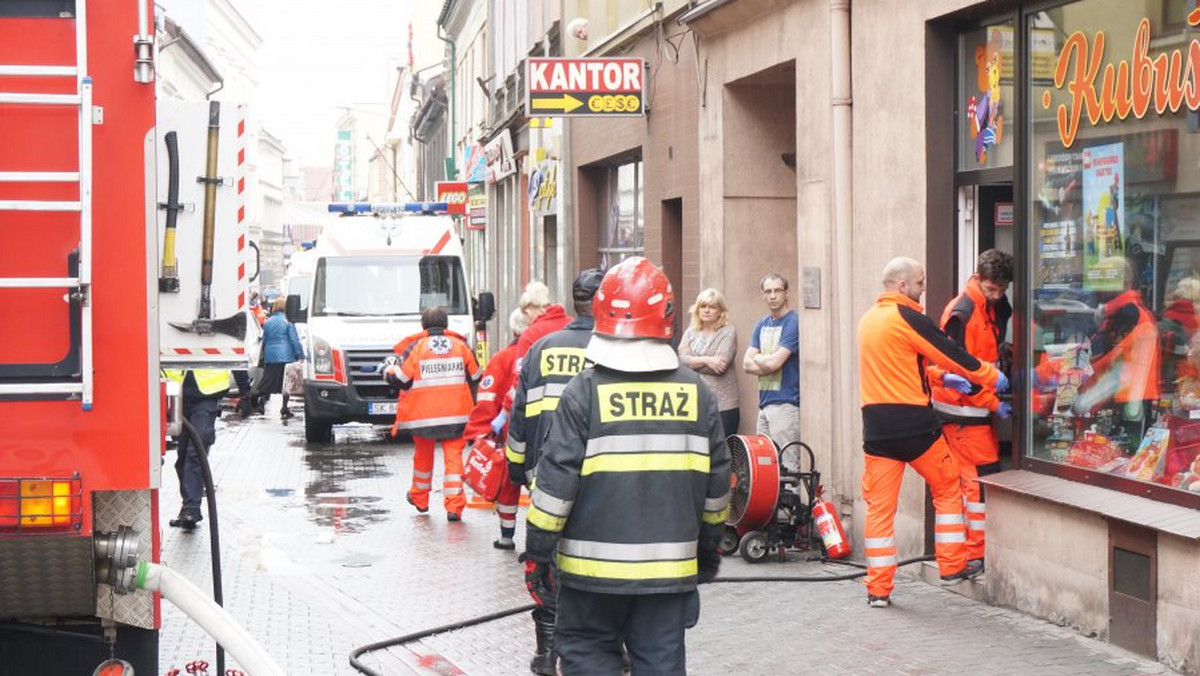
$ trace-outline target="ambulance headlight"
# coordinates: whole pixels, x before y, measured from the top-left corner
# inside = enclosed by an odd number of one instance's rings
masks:
[[[327,341],[321,338],[314,336],[312,340],[313,344],[313,362],[314,372],[319,375],[331,375],[334,373],[333,350]]]

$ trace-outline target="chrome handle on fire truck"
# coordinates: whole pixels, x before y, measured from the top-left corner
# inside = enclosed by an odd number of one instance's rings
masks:
[[[78,212],[82,210],[82,204],[77,201],[34,201],[12,200],[0,200],[0,211],[29,211],[52,212]]]
[[[82,102],[82,97],[77,94],[42,94],[4,92],[0,94],[0,103],[24,105],[56,105],[79,106]]]
[[[75,277],[66,277],[64,278],[0,278],[0,288],[74,288],[79,286],[79,278]]]
[[[81,175],[77,172],[0,172],[0,182],[78,182]]]
[[[73,66],[53,66],[31,65],[0,65],[0,76],[23,76],[46,77],[75,77],[78,73],[78,69]]]

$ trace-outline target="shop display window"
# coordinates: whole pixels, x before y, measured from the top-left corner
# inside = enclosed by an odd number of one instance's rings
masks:
[[[1012,166],[1016,126],[1013,90],[1015,80],[1014,31],[1012,21],[997,23],[959,35],[958,114],[958,171],[968,171]]]
[[[1081,0],[1026,17],[1028,90],[1028,231],[1031,290],[1029,352],[1030,458],[1200,494],[1200,340],[1197,312],[1200,307],[1200,137],[1195,108],[1200,107],[1200,62],[1200,29],[1186,27],[1186,15],[1193,3]]]

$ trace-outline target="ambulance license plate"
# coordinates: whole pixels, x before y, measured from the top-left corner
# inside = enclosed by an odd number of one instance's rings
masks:
[[[368,405],[367,411],[369,415],[395,415],[397,410],[397,402],[369,402]]]

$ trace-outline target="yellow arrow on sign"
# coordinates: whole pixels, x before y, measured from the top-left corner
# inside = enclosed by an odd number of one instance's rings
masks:
[[[542,98],[534,99],[530,102],[533,110],[560,110],[565,113],[571,112],[583,105],[583,101],[569,94],[565,94],[560,98]]]

